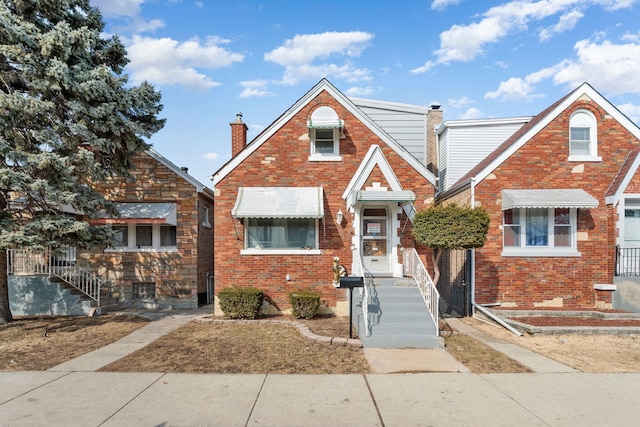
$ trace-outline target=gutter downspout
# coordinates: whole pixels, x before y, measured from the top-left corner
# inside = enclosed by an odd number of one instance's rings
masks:
[[[477,319],[475,312],[475,309],[479,310],[485,315],[518,336],[523,336],[523,334],[499,317],[480,305],[476,303],[475,298],[475,247],[471,252],[471,302],[473,310],[473,317]],[[475,208],[475,177],[472,177],[470,182],[471,200],[471,207]]]

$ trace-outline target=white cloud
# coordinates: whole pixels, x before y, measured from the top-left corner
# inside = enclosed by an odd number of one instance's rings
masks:
[[[640,106],[631,104],[630,103],[627,103],[617,106],[619,109],[621,111],[628,117],[637,124],[639,124],[640,122]]]
[[[460,119],[464,120],[468,120],[477,119],[483,116],[481,110],[480,110],[476,108],[472,107],[468,109],[460,116]]]
[[[211,152],[204,154],[203,158],[209,161],[214,161],[219,159],[220,157],[221,156],[217,153]]]
[[[580,40],[574,46],[578,58],[563,63],[563,67],[553,77],[554,84],[565,84],[573,88],[586,80],[599,90],[612,94],[633,93],[640,94],[640,43],[615,44],[609,41],[603,41],[599,43],[586,40]]]
[[[484,95],[484,99],[494,99],[514,101],[524,100],[540,96],[531,94],[535,88],[531,80],[518,78],[511,78],[506,81],[500,83],[499,88],[495,91],[489,92]]]
[[[431,5],[431,9],[436,10],[443,10],[447,8],[449,6],[457,4],[461,2],[461,0],[433,0]]]
[[[373,35],[369,33],[354,31],[352,32],[328,32],[316,34],[296,35],[293,39],[289,39],[281,46],[265,54],[264,60],[284,66],[285,70],[282,83],[293,85],[302,80],[326,77],[335,77],[349,82],[369,80],[370,76],[367,69],[354,67],[348,60],[359,56],[363,50],[369,47]],[[336,58],[347,62],[340,64],[329,62],[329,58]]]
[[[364,96],[369,96],[375,93],[376,91],[375,89],[369,86],[365,86],[367,87],[352,87],[348,89],[345,91],[346,95],[355,97]]]
[[[195,90],[204,90],[220,85],[208,76],[197,69],[211,70],[228,66],[236,62],[241,62],[245,57],[241,54],[231,52],[219,45],[229,42],[216,37],[209,37],[203,42],[196,38],[181,42],[168,38],[159,39],[139,36],[134,36],[131,42],[127,47],[128,55],[131,61],[128,67],[133,82],[137,83],[146,80],[154,84],[182,85]]]
[[[500,41],[509,35],[526,30],[531,22],[536,22],[561,13],[558,24],[543,31],[539,37],[549,37],[555,33],[569,29],[582,17],[579,9],[597,5],[609,10],[631,7],[638,0],[513,0],[491,8],[484,13],[479,21],[466,25],[460,25],[456,24],[440,34],[440,48],[434,52],[436,58],[425,62],[422,66],[412,70],[413,74],[423,73],[440,64],[448,64],[455,61],[470,61],[483,54],[487,46]]]
[[[539,38],[541,41],[545,41],[551,38],[555,35],[565,31],[573,29],[580,19],[584,17],[583,13],[577,10],[573,10],[561,16],[559,22],[555,25],[551,27],[541,30],[539,34]]]
[[[453,108],[458,109],[463,108],[471,104],[475,104],[476,102],[472,100],[465,96],[465,97],[457,99],[451,99],[447,100],[447,105],[448,105]]]
[[[273,95],[273,93],[267,89],[268,81],[264,80],[256,80],[252,81],[244,81],[239,83],[243,88],[242,92],[238,95],[241,98],[260,97],[269,96]]]
[[[532,73],[523,78],[513,77],[500,83],[499,88],[495,91],[486,93],[484,97],[488,99],[513,100],[528,99],[539,96],[534,94],[535,85],[544,80],[551,79],[555,85],[566,85],[569,90],[574,88],[587,81],[598,90],[608,94],[615,95],[629,93],[640,94],[640,42],[616,44],[606,40],[600,41],[582,40],[573,45],[577,56],[572,59],[566,59],[556,64]]]

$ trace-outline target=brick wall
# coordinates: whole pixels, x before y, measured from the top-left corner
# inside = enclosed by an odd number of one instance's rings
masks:
[[[615,217],[610,206],[605,206],[604,195],[630,150],[639,142],[617,122],[588,100],[582,99],[572,105],[495,170],[491,178],[478,183],[475,189],[476,200],[490,212],[491,222],[487,240],[484,247],[476,251],[476,298],[479,303],[501,302],[523,308],[560,305],[572,309],[592,308],[598,304],[611,302],[609,293],[595,291],[592,286],[597,283],[611,283],[613,275],[613,254],[615,243]],[[581,237],[577,243],[581,257],[502,257],[502,218],[500,192],[504,189],[539,189],[543,188],[583,189],[600,201],[597,209],[579,209],[577,230]],[[568,162],[569,149],[568,140],[570,113],[580,108],[587,108],[596,115],[598,130],[598,155],[602,157],[602,162]]]
[[[199,196],[195,187],[161,163],[143,152],[132,159],[136,169],[131,171],[133,182],[127,182],[119,177],[109,179],[106,183],[95,185],[109,199],[118,202],[172,202],[177,204],[177,252],[134,251],[130,252],[105,252],[102,247],[90,253],[83,253],[83,261],[100,276],[113,284],[121,299],[130,299],[133,283],[155,283],[157,304],[161,306],[169,305],[191,307],[197,306],[197,293],[206,290],[206,270],[212,271],[212,228],[201,227],[201,214],[198,209],[203,206],[204,196]]]
[[[216,291],[231,286],[253,286],[265,290],[268,301],[281,311],[288,308],[286,292],[301,287],[310,288],[320,292],[324,304],[331,307],[346,299],[346,290],[336,290],[332,285],[332,258],[337,255],[345,266],[350,266],[352,261],[351,249],[353,217],[346,209],[342,194],[372,144],[379,144],[404,189],[415,191],[417,198],[416,207],[421,208],[432,201],[434,188],[409,165],[327,93],[323,92],[310,102],[249,157],[216,185],[214,238]],[[276,256],[272,255],[240,255],[243,245],[244,228],[241,220],[231,218],[230,212],[235,203],[239,186],[322,186],[324,190],[324,205],[325,217],[319,226],[319,244],[322,254],[305,256],[299,255]],[[343,157],[342,162],[308,162],[310,150],[307,123],[314,109],[325,104],[333,108],[341,119],[345,120],[344,138],[340,140],[340,153]],[[381,172],[376,169],[368,182],[385,182]],[[336,225],[335,218],[338,209],[343,211],[345,219],[341,225]],[[403,240],[409,245],[411,239],[403,235]],[[285,280],[288,274],[292,280]]]

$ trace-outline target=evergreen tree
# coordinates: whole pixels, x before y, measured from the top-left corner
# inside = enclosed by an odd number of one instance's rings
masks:
[[[0,323],[12,321],[8,298],[8,281],[6,269],[6,249],[56,247],[67,245],[85,247],[109,241],[111,234],[105,227],[96,227],[68,213],[71,208],[93,219],[104,209],[113,213],[113,209],[103,196],[92,188],[91,183],[115,174],[128,176],[131,155],[149,147],[145,140],[164,126],[164,120],[157,117],[162,108],[160,94],[147,82],[131,87],[123,70],[128,61],[124,47],[117,37],[103,38],[104,23],[98,9],[90,6],[89,0],[0,0]]]
[[[482,247],[486,239],[490,220],[486,211],[482,208],[476,208],[462,207],[452,204],[447,206],[440,205],[419,211],[414,218],[412,232],[417,242],[433,249],[434,284],[438,283],[440,276],[439,261],[444,249],[466,249]]]

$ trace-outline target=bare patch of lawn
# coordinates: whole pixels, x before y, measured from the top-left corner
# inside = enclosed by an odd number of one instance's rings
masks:
[[[462,334],[454,334],[445,339],[447,350],[473,373],[528,373],[533,371],[531,369],[472,337]]]
[[[370,373],[369,366],[364,356],[362,349],[319,344],[311,341],[301,335],[292,325],[274,323],[208,323],[192,322],[160,338],[142,349],[115,362],[101,369],[101,371],[136,372],[222,373],[265,374],[343,374]],[[348,335],[348,322],[340,322]],[[310,328],[314,333],[319,334],[319,328]],[[332,322],[333,326],[337,326],[338,322]]]
[[[94,317],[81,316],[73,317],[53,316],[31,317],[21,317],[5,325],[0,325],[0,371],[45,370],[79,356],[104,346],[120,339],[148,323],[145,319],[135,316],[102,315]]]

